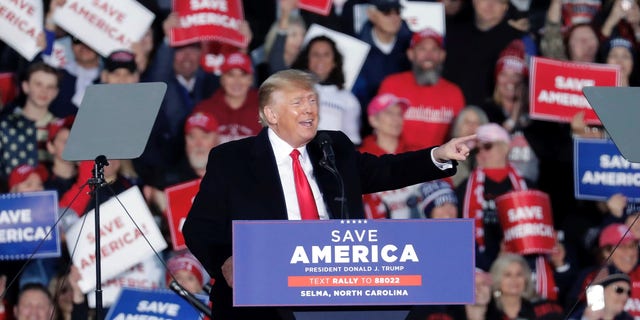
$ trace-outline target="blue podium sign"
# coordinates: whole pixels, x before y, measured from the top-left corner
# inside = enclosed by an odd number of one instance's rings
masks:
[[[202,319],[203,315],[186,301],[175,293],[169,290],[151,290],[132,288],[123,288],[115,304],[111,306],[105,320],[114,320],[143,319],[172,320],[191,320]],[[208,300],[205,296],[200,298]]]
[[[7,260],[28,259],[33,253],[33,258],[40,258],[59,257],[61,253],[61,247],[60,236],[57,228],[53,228],[58,216],[58,200],[56,191],[44,191],[40,192],[0,194],[0,260]]]
[[[473,220],[468,219],[444,219],[440,220],[333,220],[311,221],[233,221],[234,306],[292,306],[369,305],[465,304],[474,302],[475,253]]]
[[[605,201],[611,196],[617,193],[621,193],[630,199],[640,199],[640,163],[632,163],[626,160],[621,154],[616,146],[611,140],[593,139],[574,139],[574,175],[575,197],[579,199]]]

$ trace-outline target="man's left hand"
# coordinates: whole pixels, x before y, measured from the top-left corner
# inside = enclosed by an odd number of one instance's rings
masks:
[[[453,138],[433,151],[433,155],[436,161],[441,162],[446,162],[452,160],[460,161],[464,161],[469,156],[470,150],[468,142],[472,141],[477,138],[475,134],[474,135],[464,136],[466,137]]]

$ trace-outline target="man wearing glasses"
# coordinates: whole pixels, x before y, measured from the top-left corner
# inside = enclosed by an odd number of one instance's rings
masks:
[[[499,196],[512,191],[526,190],[529,184],[509,162],[508,157],[510,146],[510,137],[506,130],[494,122],[480,126],[476,131],[477,137],[476,169],[471,172],[467,181],[463,181],[457,189],[458,199],[462,199],[462,217],[475,219],[476,235],[476,243],[481,257],[480,261],[492,262],[497,256],[500,249],[500,243],[502,239],[502,232],[494,200]]]

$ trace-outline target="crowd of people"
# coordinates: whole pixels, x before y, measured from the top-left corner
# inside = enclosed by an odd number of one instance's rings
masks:
[[[628,195],[617,194],[602,202],[574,198],[573,137],[608,138],[604,127],[585,124],[584,112],[577,112],[569,124],[529,118],[529,60],[535,56],[565,61],[614,65],[620,69],[620,86],[639,85],[637,51],[640,40],[640,4],[635,0],[441,0],[445,11],[445,34],[430,28],[413,32],[402,18],[403,6],[398,0],[335,0],[327,17],[297,8],[297,0],[243,1],[245,20],[240,30],[249,41],[246,49],[215,43],[224,58],[217,74],[203,68],[203,57],[213,45],[199,42],[171,47],[167,34],[180,22],[166,0],[137,0],[155,14],[155,20],[143,38],[130,49],[114,51],[104,58],[88,45],[55,24],[52,16],[65,0],[49,0],[45,2],[45,29],[47,45],[33,61],[27,61],[8,45],[0,42],[0,71],[11,75],[16,92],[0,92],[0,194],[52,190],[58,193],[60,208],[69,208],[74,217],[62,225],[66,227],[95,207],[92,194],[80,192],[91,176],[93,161],[74,163],[61,157],[86,88],[93,83],[124,84],[161,81],[168,87],[143,155],[133,160],[110,159],[104,176],[116,193],[138,186],[169,243],[165,188],[204,177],[210,150],[220,144],[257,135],[265,125],[259,122],[260,95],[257,88],[272,74],[292,68],[309,72],[318,82],[314,88],[319,97],[319,130],[342,130],[357,149],[377,156],[411,151],[442,144],[451,138],[477,134],[469,159],[459,162],[454,177],[365,195],[364,211],[368,219],[474,219],[476,234],[476,304],[463,306],[422,306],[411,309],[410,319],[640,319],[640,268],[638,264],[640,229],[636,222],[640,209]],[[22,273],[23,260],[0,261],[0,290],[4,299],[0,319],[27,319],[29,314],[40,313],[41,319],[86,319],[91,311],[78,285],[78,274],[64,245],[62,258],[31,260]],[[495,198],[508,192],[536,189],[549,195],[557,241],[551,254],[516,254],[505,248]],[[189,252],[169,250],[163,253],[169,267],[166,279],[157,279],[160,288],[174,278],[195,294],[215,280]],[[350,52],[340,52],[334,38],[325,35],[303,40],[310,25],[318,24],[366,42],[371,47],[351,88],[346,86],[344,59]],[[605,288],[605,308],[597,312],[585,307],[585,287],[597,283]],[[64,64],[51,57],[53,43],[68,49]],[[106,191],[100,199],[108,199],[112,193]]]

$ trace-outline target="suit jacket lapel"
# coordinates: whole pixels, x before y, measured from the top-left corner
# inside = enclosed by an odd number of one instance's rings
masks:
[[[253,147],[251,151],[250,160],[250,166],[255,179],[259,185],[255,186],[255,190],[260,190],[262,194],[261,197],[265,210],[269,215],[266,219],[277,219],[286,220],[288,219],[285,201],[274,153],[268,138],[267,130],[265,127],[257,136]],[[247,201],[252,201],[252,199],[247,199]]]

